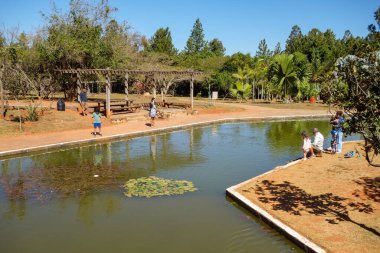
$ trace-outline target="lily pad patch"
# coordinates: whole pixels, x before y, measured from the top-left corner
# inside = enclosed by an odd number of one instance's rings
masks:
[[[125,196],[130,197],[136,196],[139,197],[146,197],[148,198],[158,196],[166,196],[181,195],[187,192],[193,192],[197,190],[192,182],[184,180],[174,180],[161,178],[153,176],[148,177],[144,177],[136,179],[131,179],[127,181],[124,185],[125,193],[124,191]]]

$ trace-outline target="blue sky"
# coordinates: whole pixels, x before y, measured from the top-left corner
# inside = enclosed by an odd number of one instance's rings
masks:
[[[373,15],[380,4],[379,0],[260,0],[128,0],[109,0],[110,5],[119,9],[114,15],[116,20],[121,21],[125,20],[138,32],[150,38],[159,27],[169,27],[172,33],[173,41],[176,47],[181,50],[183,49],[196,18],[201,18],[207,41],[217,37],[223,42],[227,50],[227,54],[239,52],[255,54],[260,40],[264,37],[272,50],[278,41],[283,50],[292,25],[298,24],[301,28],[303,33],[307,33],[311,28],[317,28],[324,31],[329,27],[340,39],[348,28],[356,36],[367,36],[367,25],[375,23]],[[49,12],[52,0],[0,0],[0,29],[19,26],[20,31],[32,32],[43,24],[43,19],[40,12]],[[64,10],[68,10],[69,0],[55,0],[56,5]]]

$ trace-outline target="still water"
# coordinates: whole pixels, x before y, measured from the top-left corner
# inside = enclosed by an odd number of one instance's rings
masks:
[[[225,197],[225,189],[229,187],[301,156],[301,131],[317,126],[326,137],[330,127],[326,121],[293,121],[285,122],[224,124],[126,140],[8,159],[0,161],[0,253],[82,252],[151,252],[218,252],[302,252],[299,248]],[[175,197],[137,198],[125,198],[121,185],[129,179],[150,176],[193,181],[198,191]],[[328,146],[329,138],[324,142]]]

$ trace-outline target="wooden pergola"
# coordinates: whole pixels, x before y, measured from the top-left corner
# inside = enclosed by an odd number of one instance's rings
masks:
[[[109,118],[110,116],[111,87],[111,76],[115,76],[124,78],[124,85],[126,100],[128,100],[128,81],[130,75],[141,75],[150,76],[159,75],[164,76],[173,75],[186,78],[188,76],[190,83],[190,88],[191,110],[194,106],[194,81],[196,77],[202,75],[204,72],[189,70],[183,71],[161,70],[139,70],[117,69],[60,69],[55,71],[64,74],[76,75],[77,79],[77,88],[79,92],[82,84],[81,75],[101,75],[105,77],[106,96],[106,117]]]

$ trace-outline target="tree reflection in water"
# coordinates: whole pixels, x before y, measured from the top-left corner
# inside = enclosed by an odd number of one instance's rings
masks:
[[[21,218],[26,214],[26,201],[31,200],[43,203],[53,199],[61,201],[61,206],[65,208],[65,202],[74,199],[78,200],[78,218],[87,224],[91,224],[90,213],[97,197],[95,193],[117,190],[129,179],[149,176],[159,171],[180,169],[187,165],[202,162],[205,158],[199,155],[199,150],[193,150],[193,142],[201,143],[201,130],[189,130],[188,138],[184,137],[180,142],[188,142],[188,145],[181,145],[171,138],[171,133],[122,141],[118,142],[86,146],[60,151],[0,161],[0,198],[6,198],[9,204],[8,211],[9,215]],[[106,198],[102,198],[102,206],[106,213],[111,213],[118,209],[119,202],[123,199],[110,195]],[[122,188],[119,193],[122,197]]]

